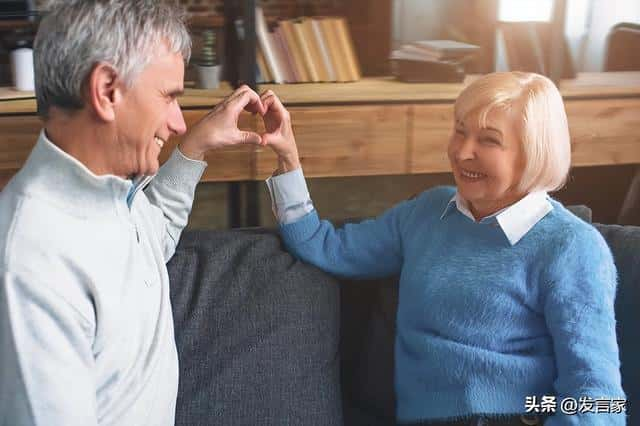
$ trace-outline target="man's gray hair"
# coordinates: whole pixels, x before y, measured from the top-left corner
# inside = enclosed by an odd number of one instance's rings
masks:
[[[162,42],[166,43],[171,53],[180,53],[187,63],[191,57],[191,39],[185,23],[186,11],[174,2],[158,0],[49,0],[44,7],[45,13],[34,42],[34,58],[35,88],[39,115],[46,118],[52,105],[67,110],[78,110],[84,107],[83,89],[91,72],[98,63],[107,63],[115,69],[119,78],[130,88],[138,75],[153,58],[156,49]]]

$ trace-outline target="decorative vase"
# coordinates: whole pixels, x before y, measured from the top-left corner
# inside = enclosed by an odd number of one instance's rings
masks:
[[[203,66],[205,65],[196,65],[198,81],[197,82],[198,87],[204,89],[214,89],[218,87],[220,82],[220,77],[221,65]]]

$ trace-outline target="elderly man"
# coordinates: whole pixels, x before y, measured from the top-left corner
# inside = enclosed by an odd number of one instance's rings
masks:
[[[2,425],[173,425],[178,382],[178,362],[174,336],[166,263],[172,256],[191,208],[195,188],[205,168],[204,153],[213,148],[236,143],[260,143],[262,135],[238,130],[237,119],[242,110],[263,114],[267,112],[257,94],[243,86],[194,126],[161,168],[157,157],[169,137],[187,132],[177,98],[183,91],[184,64],[190,56],[190,41],[181,8],[154,0],[67,0],[52,3],[35,40],[36,91],[39,114],[44,118],[44,129],[23,168],[8,184],[0,196],[0,421]]]

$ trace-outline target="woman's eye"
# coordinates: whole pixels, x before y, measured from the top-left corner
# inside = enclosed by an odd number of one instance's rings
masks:
[[[500,142],[497,140],[493,138],[484,138],[483,137],[482,142],[492,145],[500,145]]]

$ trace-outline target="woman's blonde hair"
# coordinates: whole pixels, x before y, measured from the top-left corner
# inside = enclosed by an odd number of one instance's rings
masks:
[[[476,80],[462,91],[455,103],[455,120],[462,120],[472,113],[478,113],[480,127],[486,127],[486,116],[494,109],[515,112],[515,116],[521,118],[518,124],[525,161],[525,169],[518,189],[525,192],[531,192],[537,190],[554,191],[564,187],[570,167],[571,157],[570,138],[566,114],[562,98],[556,86],[547,78],[539,74],[520,72],[502,72],[488,74]]]

